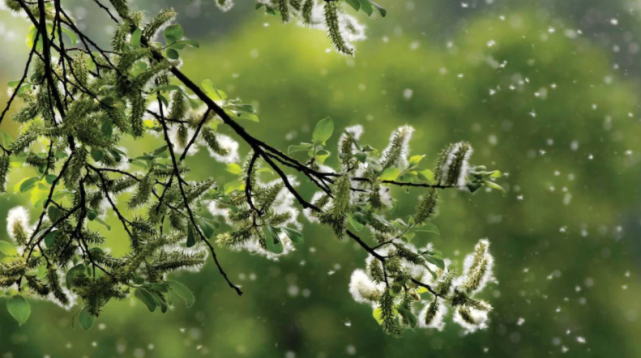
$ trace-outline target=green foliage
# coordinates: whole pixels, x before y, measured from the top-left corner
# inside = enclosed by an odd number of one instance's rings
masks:
[[[67,307],[79,305],[77,320],[83,329],[90,329],[110,301],[134,297],[151,312],[168,312],[174,292],[192,306],[196,298],[185,285],[167,278],[171,271],[200,269],[210,253],[224,279],[239,295],[243,292],[229,279],[217,257],[211,239],[221,246],[277,258],[304,243],[297,203],[305,210],[306,217],[330,227],[338,238],[350,237],[366,250],[377,263],[367,263],[373,281],[386,288],[364,292],[363,297],[381,307],[381,320],[385,332],[396,335],[419,324],[409,297],[450,277],[442,255],[434,249],[417,250],[410,242],[420,233],[440,234],[430,221],[436,209],[435,190],[487,186],[494,174],[469,165],[471,147],[467,144],[450,145],[435,170],[439,175],[418,167],[425,155],[409,156],[409,142],[414,128],[404,125],[393,132],[385,150],[361,143],[361,129],[347,128],[339,135],[336,168],[329,166],[329,142],[335,131],[331,117],[317,122],[310,142],[292,146],[288,153],[306,152],[308,158],[303,163],[249,134],[238,121],[259,122],[255,109],[218,89],[210,79],[198,86],[180,70],[180,51],[187,47],[198,47],[198,43],[186,38],[181,25],[170,24],[176,15],[172,9],[165,10],[148,20],[121,1],[110,1],[122,20],[111,41],[112,49],[105,50],[95,45],[96,51],[66,51],[61,38],[51,38],[43,29],[63,27],[64,10],[45,6],[23,8],[30,18],[46,18],[27,35],[33,52],[44,53],[27,66],[22,83],[29,77],[28,89],[16,84],[14,95],[26,104],[12,118],[22,126],[18,137],[3,148],[0,173],[3,183],[13,159],[32,169],[16,186],[17,192],[31,195],[31,204],[41,212],[33,226],[25,208],[14,208],[9,216],[10,234],[16,245],[3,240],[0,249],[10,260],[0,263],[0,286],[21,292],[9,299],[8,309],[21,325],[28,317],[26,297],[43,297]],[[446,290],[436,295],[459,309],[461,318],[470,324],[470,309],[490,309],[470,297],[482,289],[492,271],[487,246],[476,254],[489,257],[475,260],[455,301]],[[343,14],[341,1],[328,1],[321,5],[312,1],[312,6],[323,6],[329,35],[339,52],[353,55],[353,49],[345,38],[359,31],[357,24]],[[190,168],[183,160],[200,146],[206,146],[214,160],[225,164],[233,179],[219,185],[213,179],[187,180]],[[391,187],[427,189],[428,194],[414,216],[394,217]],[[130,250],[117,256],[101,248],[111,228],[104,219],[112,215],[128,238]],[[279,13],[283,21],[308,10],[309,2],[278,0],[264,6]],[[119,147],[125,138],[159,141],[158,148],[131,157]],[[310,182],[320,191],[310,202],[297,190],[301,177]],[[220,132],[222,126],[251,148],[244,161],[239,162],[238,141]],[[67,33],[72,42],[84,35],[69,18]],[[374,2],[363,0],[357,8],[371,15]],[[419,275],[413,275],[406,265],[425,267]],[[127,212],[116,204],[126,199]],[[162,31],[164,43],[159,42],[157,34]],[[52,61],[52,53],[61,60]],[[362,240],[374,241],[374,247]],[[217,2],[224,7],[230,2]]]

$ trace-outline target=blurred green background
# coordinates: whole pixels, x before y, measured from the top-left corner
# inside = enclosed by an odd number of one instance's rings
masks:
[[[407,331],[400,340],[384,335],[372,317],[370,307],[354,302],[347,290],[351,270],[364,266],[365,253],[352,242],[339,242],[327,229],[312,225],[305,226],[306,242],[292,254],[276,263],[256,256],[219,249],[223,265],[247,294],[239,298],[222,281],[211,262],[200,272],[174,275],[196,292],[197,303],[189,309],[179,304],[166,314],[150,314],[143,305],[132,300],[110,303],[91,332],[69,327],[73,314],[47,302],[35,302],[31,319],[19,328],[2,306],[0,310],[0,357],[7,357],[427,357],[530,357],[553,356],[582,357],[641,357],[641,282],[641,216],[641,125],[639,57],[641,6],[637,1],[560,1],[472,0],[463,2],[379,0],[390,9],[388,18],[361,19],[368,27],[368,40],[356,44],[358,52],[353,58],[335,54],[323,31],[305,29],[255,11],[249,0],[222,15],[209,0],[180,1],[135,1],[138,7],[152,12],[164,6],[175,6],[188,36],[201,40],[202,48],[185,54],[185,71],[199,81],[208,77],[230,94],[258,107],[262,123],[245,125],[250,132],[280,148],[308,139],[315,121],[330,115],[339,127],[361,123],[365,126],[364,141],[383,149],[393,128],[409,123],[417,129],[412,141],[412,153],[427,154],[430,161],[447,142],[467,140],[476,148],[471,162],[502,170],[507,194],[446,192],[437,220],[442,236],[420,238],[431,241],[458,264],[479,238],[489,237],[496,260],[495,273],[499,283],[488,286],[483,294],[494,306],[489,329],[466,336],[450,321],[443,332],[428,330]],[[27,50],[24,41],[27,23],[0,11],[0,84],[19,78]],[[91,1],[74,1],[69,5],[88,32],[104,39],[112,29]],[[202,153],[189,159],[195,166],[194,177],[229,178],[223,167]],[[29,199],[11,193],[0,197],[0,226],[4,229],[7,210]],[[398,193],[398,215],[410,213],[420,192]],[[127,244],[115,225],[109,245],[115,252]],[[128,142],[132,152],[153,149],[155,142]],[[18,129],[8,121],[1,128],[13,136]],[[303,185],[305,195],[312,196],[311,186]],[[1,91],[0,102],[6,102],[6,91]]]

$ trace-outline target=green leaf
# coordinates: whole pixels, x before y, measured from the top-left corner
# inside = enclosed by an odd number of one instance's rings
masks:
[[[290,145],[288,148],[288,154],[296,153],[297,152],[307,151],[314,146],[310,143],[302,143],[298,145]]]
[[[208,239],[212,237],[215,232],[215,230],[214,226],[210,224],[210,223],[203,219],[196,219],[196,222],[202,231],[204,236]]]
[[[317,163],[321,165],[323,164],[330,155],[330,152],[326,150],[319,150],[316,154],[315,158]]]
[[[304,242],[302,233],[296,230],[286,227],[281,227],[282,230],[293,243],[299,244]]]
[[[64,214],[63,213],[59,208],[54,205],[50,205],[47,210],[47,213],[52,223],[56,223]]]
[[[176,60],[180,58],[180,54],[179,54],[178,50],[177,50],[173,48],[170,48],[166,50],[166,56],[170,59]]]
[[[106,227],[109,231],[111,230],[111,226],[109,225],[104,221],[101,218],[97,217],[94,220],[94,221],[99,223]]]
[[[10,314],[18,323],[20,325],[24,324],[28,319],[31,313],[31,308],[29,302],[21,295],[17,295],[10,298],[7,302],[7,309]]]
[[[59,233],[56,229],[54,229],[45,236],[44,241],[45,244],[47,248],[51,248],[53,245]]]
[[[266,225],[263,230],[265,236],[266,248],[271,252],[278,254],[283,253],[284,249],[283,245],[278,236],[280,230],[269,225]]]
[[[18,253],[17,249],[11,242],[0,240],[0,252],[7,256],[16,256]]]
[[[76,277],[86,275],[86,270],[87,270],[86,266],[82,263],[73,267],[67,272],[66,277],[65,279],[67,288],[71,288]]]
[[[409,158],[409,163],[410,167],[414,167],[414,166],[418,165],[425,156],[426,155],[414,155]]]
[[[63,26],[61,29],[64,34],[68,36],[72,44],[74,45],[77,43],[78,39],[76,33],[69,29]]]
[[[321,144],[325,145],[325,142],[332,136],[334,129],[334,125],[333,121],[329,116],[319,121],[316,125],[313,133],[312,138],[314,144]]]
[[[399,306],[398,309],[399,314],[402,316],[404,322],[410,326],[411,328],[415,328],[416,327],[418,322],[417,318],[409,308],[403,306]]]
[[[349,4],[351,6],[357,11],[360,9],[360,1],[358,0],[345,0],[345,2]]]
[[[79,314],[78,319],[79,322],[82,328],[86,331],[90,329],[93,325],[95,321],[96,317],[89,312],[89,307],[85,306],[86,307],[83,307]]]
[[[234,163],[226,164],[227,168],[226,170],[230,173],[235,175],[239,175],[243,173],[243,171],[239,164]]]
[[[364,225],[354,218],[353,215],[349,214],[348,219],[350,223],[357,231],[361,231],[363,229]]]
[[[490,178],[496,179],[501,177],[502,175],[501,171],[495,170],[490,173]]]
[[[136,48],[140,47],[141,43],[142,31],[140,28],[136,28],[132,34],[130,39],[130,43],[132,47]]]
[[[234,112],[236,111],[225,109],[225,111],[228,115],[234,119],[238,119],[247,120],[258,123],[259,121],[259,117],[255,114],[251,113],[247,113],[240,111]]]
[[[367,14],[369,16],[371,16],[373,12],[373,7],[369,0],[360,0],[361,6],[361,10]]]
[[[92,148],[90,152],[90,154],[93,160],[97,162],[103,159],[104,155],[104,152],[101,150],[96,148]]]
[[[53,183],[57,177],[57,176],[53,174],[49,174],[45,176],[45,180],[49,185],[53,184]]]
[[[399,168],[387,168],[380,174],[379,179],[383,181],[393,181],[397,179],[401,172]]]
[[[163,35],[165,39],[168,44],[171,44],[180,40],[184,37],[184,31],[182,27],[178,24],[173,24],[175,25],[171,25],[164,29],[163,34]]]
[[[372,0],[369,0],[370,3],[378,10],[382,17],[386,17],[387,13],[387,9],[382,6],[378,4]]]
[[[154,312],[156,308],[158,305],[156,299],[155,299],[153,294],[147,289],[143,287],[140,287],[135,289],[134,296],[141,301],[146,305],[150,312]]]
[[[195,297],[190,289],[186,286],[179,282],[175,281],[167,280],[166,282],[171,290],[177,294],[185,300],[187,307],[191,307],[195,302]]]
[[[434,174],[431,170],[427,169],[421,171],[417,171],[418,178],[430,184],[433,184],[435,179],[434,178]]]
[[[224,192],[227,196],[228,195],[237,190],[243,190],[245,185],[245,182],[241,180],[237,180],[235,181],[229,182],[224,185]]]
[[[210,98],[215,101],[221,101],[226,99],[226,94],[222,91],[218,90],[211,80],[207,79],[201,82],[201,86],[205,92],[208,96]]]
[[[436,225],[429,223],[428,223],[423,226],[415,230],[415,231],[419,232],[423,232],[432,233],[438,235],[440,235],[440,231]]]
[[[195,48],[199,48],[200,46],[199,42],[195,40],[181,40],[173,43],[168,46],[168,48],[173,48],[179,50],[183,50],[186,46],[190,46]]]
[[[22,193],[26,192],[32,189],[36,186],[36,183],[40,181],[40,177],[32,177],[22,181],[19,185],[19,192]]]
[[[429,262],[435,265],[441,269],[445,269],[445,266],[444,261],[441,257],[437,256],[433,256],[428,254],[425,254],[424,256],[428,262]]]
[[[378,307],[373,310],[373,316],[374,318],[378,323],[380,326],[383,322],[382,311],[382,307]]]
[[[489,187],[493,189],[498,190],[504,193],[506,193],[505,189],[503,188],[499,185],[491,181],[486,181],[488,180],[484,181],[484,184]]]
[[[193,225],[189,224],[188,227],[188,232],[186,246],[189,247],[193,247],[196,243],[195,235]]]

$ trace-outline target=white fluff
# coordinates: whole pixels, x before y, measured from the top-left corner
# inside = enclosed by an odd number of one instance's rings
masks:
[[[375,283],[370,279],[365,271],[361,269],[357,269],[352,273],[350,281],[349,291],[352,295],[355,301],[362,303],[375,303],[375,299],[382,294],[382,289]]]
[[[16,239],[15,235],[14,230],[15,225],[20,225],[25,231],[29,236],[30,230],[29,223],[30,219],[30,215],[27,209],[21,206],[13,207],[8,213],[7,218],[7,231],[10,237],[14,240]]]

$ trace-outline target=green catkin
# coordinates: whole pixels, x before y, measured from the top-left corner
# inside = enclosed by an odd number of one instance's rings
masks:
[[[64,177],[65,181],[65,186],[69,189],[74,189],[78,187],[78,183],[81,177],[83,169],[86,163],[88,152],[84,146],[76,149],[69,160],[69,164]]]
[[[10,157],[7,155],[2,155],[0,158],[0,193],[4,193],[6,190],[6,183],[9,171],[10,161]]]
[[[112,5],[116,10],[118,14],[121,18],[126,19],[129,17],[129,9],[126,0],[110,0],[110,1]]]
[[[394,298],[389,288],[384,291],[379,303],[381,308],[382,314],[381,316],[383,321],[382,326],[383,330],[388,334],[396,336],[400,335],[401,329],[397,320],[396,319],[396,315],[394,307]]]
[[[438,299],[436,296],[433,301],[430,304],[426,312],[424,323],[429,326],[433,322],[435,317],[438,312],[439,306]]]
[[[150,198],[153,186],[153,177],[151,174],[147,174],[141,181],[138,185],[138,189],[134,195],[131,198],[128,204],[130,209],[144,205]]]
[[[422,224],[433,218],[436,215],[438,203],[438,193],[436,188],[431,188],[423,197],[417,206],[416,213],[414,217],[416,224]]]
[[[139,137],[143,135],[144,131],[143,121],[143,117],[146,109],[146,101],[142,94],[138,93],[130,98],[131,112],[130,122],[131,124],[132,133],[135,137]]]
[[[451,186],[455,186],[458,182],[461,175],[464,175],[463,170],[465,163],[466,158],[471,148],[468,143],[462,143],[459,145],[454,147],[454,152],[450,153],[452,157],[448,167],[443,169],[446,173],[445,184]]]
[[[186,147],[188,139],[188,130],[186,126],[182,124],[178,126],[177,137],[177,143],[179,147]]]
[[[345,222],[349,209],[351,197],[350,187],[351,181],[349,177],[344,175],[337,179],[334,185],[334,198],[331,207],[327,213],[321,215],[321,222],[330,226],[331,226],[335,233],[340,238],[342,238],[345,227]]]
[[[339,22],[339,16],[338,14],[340,5],[338,1],[327,1],[324,6],[325,12],[325,22],[327,27],[328,35],[337,51],[344,54],[349,55],[354,55],[353,49],[349,47],[341,33]]]
[[[288,0],[276,0],[277,2],[278,9],[281,15],[281,18],[284,23],[289,22],[290,18],[290,16]]]
[[[294,10],[299,11],[301,10],[302,4],[302,0],[289,0],[289,3]]]
[[[315,0],[305,0],[305,2],[302,9],[302,14],[303,22],[309,26],[312,22],[312,15],[313,9],[315,5]]]
[[[142,32],[142,36],[148,41],[152,40],[158,30],[164,25],[168,23],[174,19],[177,13],[172,9],[164,9],[149,22],[144,28]]]
[[[186,100],[182,92],[178,91],[174,91],[171,98],[171,108],[169,112],[168,118],[174,120],[183,120],[188,110]]]
[[[215,153],[219,155],[224,156],[228,154],[228,150],[221,147],[219,142],[216,137],[216,134],[213,129],[205,126],[202,131],[202,136],[206,143],[209,148]]]
[[[52,266],[47,269],[46,278],[49,285],[50,289],[54,296],[58,301],[64,305],[67,305],[69,302],[68,296],[64,293],[60,284],[60,280],[59,276],[55,267]]]

